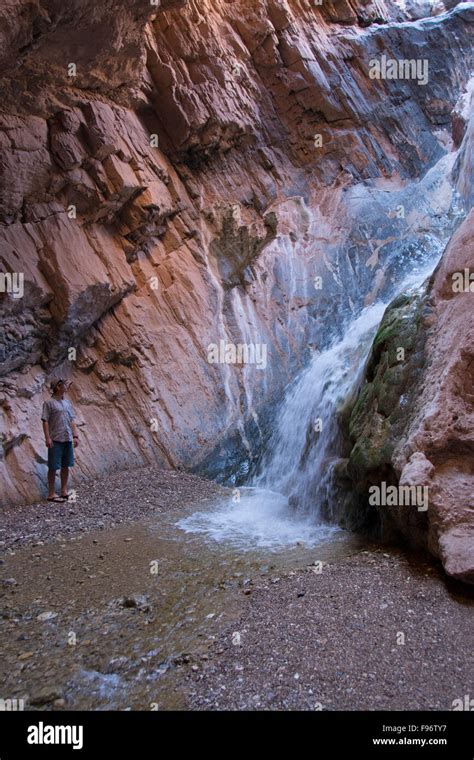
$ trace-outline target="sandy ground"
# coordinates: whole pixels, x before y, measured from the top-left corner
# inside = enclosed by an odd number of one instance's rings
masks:
[[[5,510],[2,529],[2,631],[0,644],[2,697],[26,697],[29,709],[159,709],[446,710],[473,690],[473,590],[445,580],[437,563],[425,557],[374,545],[346,549],[315,566],[316,553],[302,549],[284,561],[277,553],[271,561],[255,552],[245,557],[195,538],[184,537],[172,526],[175,514],[207,506],[227,492],[223,488],[191,475],[148,468],[109,476],[79,487],[77,501],[66,505],[38,504]],[[149,570],[155,559],[161,570],[156,576]]]

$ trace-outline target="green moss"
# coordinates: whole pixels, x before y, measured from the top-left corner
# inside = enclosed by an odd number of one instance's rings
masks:
[[[417,382],[424,359],[423,349],[425,340],[423,318],[426,308],[427,298],[424,292],[419,294],[405,294],[397,297],[387,309],[375,338],[367,364],[364,382],[349,414],[345,408],[345,417],[348,421],[346,429],[352,443],[348,468],[357,489],[369,478],[376,478],[377,472],[383,473],[392,467],[393,452],[404,433],[408,422]],[[404,348],[404,359],[400,360],[399,348]],[[399,404],[403,395],[404,405]]]

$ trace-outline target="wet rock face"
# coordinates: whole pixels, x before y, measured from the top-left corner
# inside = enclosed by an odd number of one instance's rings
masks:
[[[474,584],[474,503],[474,445],[472,434],[474,419],[474,328],[472,320],[474,301],[474,280],[469,279],[474,239],[474,215],[472,211],[453,237],[430,283],[420,294],[399,299],[390,306],[375,340],[365,379],[350,419],[350,433],[353,445],[349,467],[356,489],[367,496],[369,487],[385,481],[391,485],[426,488],[427,504],[411,506],[380,505],[376,507],[385,530],[395,527],[413,543],[424,545],[440,558],[448,574]]]
[[[299,0],[247,0],[195,3],[184,0],[74,1],[43,0],[33,3],[18,0],[0,13],[2,109],[0,116],[0,266],[2,271],[0,357],[1,460],[0,487],[7,503],[35,498],[45,482],[45,453],[39,417],[48,379],[56,373],[70,377],[83,442],[75,471],[81,477],[126,464],[153,463],[248,473],[276,401],[287,383],[361,305],[388,294],[405,271],[440,252],[469,201],[468,168],[473,148],[466,136],[466,51],[470,49],[473,4],[438,4],[427,4],[426,16],[412,25],[408,3],[346,0],[318,6]],[[430,80],[371,78],[371,62],[384,54],[391,59],[427,59]],[[240,361],[209,362],[209,347],[220,342],[266,348],[266,366]],[[16,293],[11,278],[21,275]]]

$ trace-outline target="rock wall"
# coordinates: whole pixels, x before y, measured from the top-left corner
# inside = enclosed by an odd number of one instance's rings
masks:
[[[474,211],[470,215],[454,235],[431,281],[420,293],[398,298],[388,309],[374,343],[363,386],[351,416],[351,436],[354,444],[349,466],[357,490],[367,496],[367,489],[384,481],[389,484],[425,488],[428,498],[422,509],[415,506],[378,506],[378,510],[385,533],[396,527],[412,544],[425,546],[441,559],[447,574],[474,584],[474,332],[472,316],[474,304],[474,273],[472,269],[474,242]],[[400,360],[399,348],[404,348],[404,358]]]
[[[0,112],[0,271],[25,277],[22,297],[0,292],[1,420],[0,485],[3,504],[35,499],[44,487],[46,455],[39,416],[50,377],[65,375],[72,380],[71,396],[78,412],[81,440],[76,472],[79,479],[119,466],[155,462],[171,466],[200,467],[213,474],[250,466],[282,388],[343,323],[341,317],[391,290],[404,271],[439,254],[468,207],[466,169],[471,152],[461,134],[474,3],[423,3],[423,16],[408,2],[342,0],[321,5],[305,0],[170,1],[152,5],[148,0],[69,0],[14,0],[0,11],[0,75],[3,97]],[[267,346],[267,367],[208,363],[208,346],[221,340]],[[371,79],[370,60],[381,57],[428,60],[430,81]]]

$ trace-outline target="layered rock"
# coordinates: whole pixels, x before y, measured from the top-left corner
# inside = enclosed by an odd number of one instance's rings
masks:
[[[472,319],[474,300],[474,273],[472,267],[474,244],[474,213],[472,212],[454,236],[429,284],[420,293],[399,297],[388,309],[375,340],[364,383],[351,417],[351,434],[354,445],[350,457],[350,469],[358,491],[366,496],[371,485],[389,484],[427,489],[427,503],[400,506],[380,505],[378,509],[385,533],[396,527],[412,544],[425,546],[441,559],[448,575],[474,583],[474,370],[474,325]]]
[[[46,456],[38,417],[51,375],[65,374],[73,380],[71,395],[78,411],[82,442],[76,470],[81,478],[114,467],[155,461],[172,466],[203,467],[214,474],[241,466],[246,473],[282,388],[343,323],[338,318],[391,291],[404,271],[437,255],[467,208],[466,171],[470,150],[459,135],[459,103],[451,140],[451,114],[467,84],[466,52],[470,46],[473,3],[426,3],[426,18],[413,24],[410,3],[343,1],[319,6],[302,0],[240,0],[236,2],[134,1],[51,0],[15,1],[0,18],[2,105],[0,116],[1,165],[0,256],[2,272],[24,274],[24,297],[0,294],[3,326],[0,401],[2,412],[1,491],[6,503],[36,498],[44,485]],[[370,61],[381,56],[428,59],[431,76],[427,87],[414,80],[379,80],[369,77]],[[247,364],[210,364],[207,347],[220,341],[266,345],[269,359],[264,371]]]

